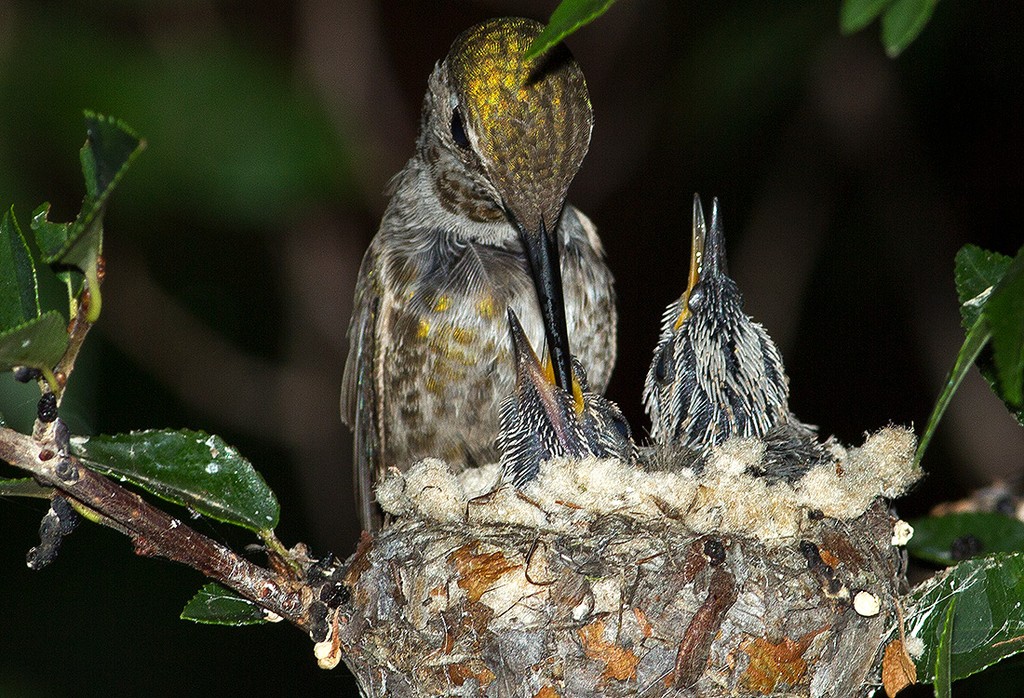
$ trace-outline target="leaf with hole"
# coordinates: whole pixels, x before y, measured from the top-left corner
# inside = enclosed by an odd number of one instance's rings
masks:
[[[85,115],[87,139],[79,154],[87,192],[80,211],[74,223],[55,223],[48,220],[49,205],[45,204],[37,209],[33,217],[32,227],[44,263],[77,267],[86,277],[92,296],[88,311],[88,321],[93,322],[98,318],[101,305],[98,278],[98,258],[102,251],[102,221],[107,201],[127,168],[144,147],[144,142],[127,126],[119,120],[86,111]]]

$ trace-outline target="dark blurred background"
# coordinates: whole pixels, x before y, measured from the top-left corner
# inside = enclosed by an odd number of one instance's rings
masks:
[[[502,13],[547,18],[555,1],[228,2],[0,0],[0,205],[13,204],[24,228],[36,204],[52,201],[55,220],[72,219],[84,193],[76,154],[84,138],[82,108],[118,115],[147,139],[149,146],[118,189],[108,213],[103,318],[85,346],[62,413],[77,433],[110,433],[142,428],[191,427],[221,434],[252,460],[282,500],[281,539],[348,556],[358,535],[350,485],[350,439],[337,414],[354,275],[386,202],[384,186],[412,152],[427,75],[462,28]],[[745,294],[747,310],[771,331],[787,359],[795,413],[850,444],[889,422],[923,426],[962,339],[952,275],[955,250],[968,241],[1012,255],[1024,240],[1017,217],[1022,189],[1021,4],[941,2],[921,37],[896,61],[885,57],[876,25],[851,38],[839,35],[839,2],[621,2],[569,41],[587,76],[597,121],[589,156],[569,194],[599,226],[618,285],[620,357],[609,392],[640,431],[647,427],[639,398],[663,307],[685,287],[692,194],[721,197],[732,272]],[[135,558],[123,536],[89,525],[69,537],[55,565],[38,573],[23,564],[46,505],[41,501],[0,500],[0,696],[354,694],[346,669],[319,671],[306,638],[284,625],[233,630],[177,621],[182,606],[203,581],[198,574],[165,562]],[[998,478],[1020,479],[1024,434],[974,373],[956,398],[924,464],[929,477],[898,506],[907,517]],[[0,414],[14,426],[29,428],[38,391],[0,379]],[[236,546],[251,541],[236,531],[197,520],[199,530]]]

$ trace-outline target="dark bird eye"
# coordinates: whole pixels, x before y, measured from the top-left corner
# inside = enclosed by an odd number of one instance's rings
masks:
[[[671,358],[672,348],[671,344],[667,344],[662,348],[655,366],[655,378],[657,382],[662,384],[671,379],[672,365]]]
[[[626,421],[625,418],[619,415],[612,415],[612,425],[621,438],[627,441],[631,439],[631,431],[630,427]]]
[[[452,137],[457,146],[466,150],[470,149],[470,144],[466,133],[460,111],[457,107],[453,111],[451,125],[451,131]]]

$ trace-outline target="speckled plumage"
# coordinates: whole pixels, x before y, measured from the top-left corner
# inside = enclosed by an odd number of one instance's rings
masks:
[[[552,232],[557,242],[564,291],[566,324],[574,352],[592,368],[594,389],[604,390],[614,362],[616,318],[612,282],[595,229],[588,219],[565,202],[565,193],[587,150],[592,119],[582,74],[564,47],[539,62],[523,63],[522,52],[542,26],[529,20],[503,19],[483,23],[461,35],[430,77],[416,153],[392,182],[389,206],[360,267],[342,395],[342,416],[353,429],[357,496],[362,525],[374,531],[380,523],[371,488],[390,467],[405,469],[426,456],[445,458],[455,469],[497,461],[498,408],[502,398],[513,389],[515,373],[507,340],[506,307],[518,312],[530,341],[539,346],[547,335],[523,237],[538,224]]]
[[[542,366],[513,309],[509,309],[508,318],[516,374],[515,389],[502,401],[499,436],[496,443],[501,452],[502,480],[519,487],[536,478],[542,462],[556,458],[613,458],[626,463],[635,462],[638,453],[628,424],[617,404],[591,391],[583,364],[574,358],[574,381],[572,393],[555,385],[550,363]]]

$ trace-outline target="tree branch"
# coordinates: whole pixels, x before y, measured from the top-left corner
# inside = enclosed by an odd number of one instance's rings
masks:
[[[68,452],[67,446],[58,435],[51,443],[41,443],[30,437],[5,427],[0,427],[0,458],[13,466],[30,472],[41,485],[53,487],[63,495],[101,515],[103,521],[132,538],[136,554],[149,557],[162,557],[188,566],[217,581],[265,609],[280,616],[307,633],[317,625],[312,619],[311,610],[317,595],[306,581],[256,565],[219,543],[199,533],[180,520],[150,504],[137,494],[122,487],[108,478],[90,470]],[[61,426],[57,426],[51,433],[67,433]]]

